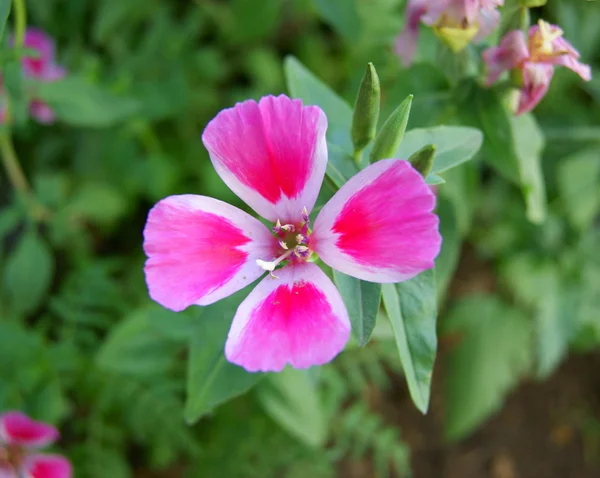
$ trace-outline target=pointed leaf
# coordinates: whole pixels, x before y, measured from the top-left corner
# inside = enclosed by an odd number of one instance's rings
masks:
[[[412,129],[405,133],[403,140],[394,157],[404,159],[409,157],[427,145],[434,145],[436,149],[434,162],[430,174],[438,174],[453,168],[473,158],[482,145],[483,135],[478,129],[468,127],[448,126],[436,126],[438,127]]]
[[[360,346],[366,345],[374,329],[381,299],[381,284],[363,281],[334,270],[333,273],[334,281],[340,293],[348,311],[350,320],[352,325],[352,333],[357,340]]]
[[[396,341],[412,400],[422,413],[426,413],[429,403],[432,374],[437,348],[436,324],[437,312],[436,284],[434,270],[427,270],[410,280],[395,284],[384,284],[382,288],[384,305],[393,328]]]

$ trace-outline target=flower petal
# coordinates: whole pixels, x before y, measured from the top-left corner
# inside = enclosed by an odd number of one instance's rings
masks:
[[[434,266],[434,260],[440,250],[441,238],[438,229],[438,217],[431,212],[435,206],[436,198],[422,177],[406,160],[388,159],[373,164],[350,179],[323,208],[315,222],[310,245],[326,264],[340,271],[363,280],[386,283],[404,281]]]
[[[25,75],[35,78],[46,79],[48,69],[54,63],[55,55],[55,49],[54,40],[43,31],[36,28],[29,27],[26,31],[24,39],[24,46],[31,49],[38,51],[38,58],[28,57],[22,58],[22,63]]]
[[[515,114],[519,115],[530,111],[540,102],[547,92],[554,72],[554,68],[552,64],[538,63],[533,63],[527,62],[523,69],[523,85],[520,91],[519,102]]]
[[[26,415],[18,411],[11,411],[0,415],[0,442],[30,447],[43,447],[55,441],[59,436],[58,430],[53,426],[33,420]]]
[[[54,122],[55,118],[54,112],[49,105],[39,100],[32,100],[29,106],[31,115],[41,124],[50,124]]]
[[[412,64],[417,47],[417,43],[419,31],[419,26],[421,19],[427,12],[427,0],[408,0],[405,11],[405,28],[397,37],[395,43],[395,51],[402,61],[406,68]]]
[[[302,102],[282,95],[277,97],[269,96],[262,98],[259,103],[249,100],[222,111],[207,126],[202,137],[215,168],[225,183],[260,215],[274,222],[278,219],[285,223],[297,223],[304,206],[310,211],[314,205],[324,177],[327,161],[327,151],[325,135],[327,122],[324,112],[316,106],[303,106]]]
[[[265,273],[256,263],[256,259],[271,260],[276,253],[277,241],[267,228],[255,218],[229,204],[208,197],[192,195],[169,196],[158,202],[150,212],[144,231],[144,249],[148,259],[145,266],[146,281],[152,298],[162,305],[177,312],[191,305],[208,305],[241,289]]]
[[[275,271],[277,279],[267,275],[240,305],[233,320],[225,348],[225,353],[228,360],[243,367],[249,371],[281,371],[287,363],[296,368],[304,368],[329,362],[342,350],[349,338],[350,324],[346,309],[339,293],[332,282],[314,263],[304,263],[282,268]]]
[[[28,473],[26,476],[33,478],[71,478],[72,474],[72,468],[70,462],[65,457],[58,455],[33,455],[28,458],[26,466]]]
[[[505,35],[498,46],[486,49],[482,54],[483,59],[486,65],[488,72],[487,84],[488,86],[495,82],[504,71],[513,69],[519,66],[528,59],[529,53],[524,33],[520,30],[513,30]]]

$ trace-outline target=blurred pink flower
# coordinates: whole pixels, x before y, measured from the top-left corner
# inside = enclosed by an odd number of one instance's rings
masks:
[[[519,72],[522,79],[516,114],[521,114],[532,110],[541,100],[548,90],[553,74],[555,66],[565,66],[573,71],[586,81],[591,80],[591,70],[589,66],[579,62],[579,54],[568,41],[563,38],[563,32],[558,26],[552,25],[540,20],[538,24],[530,27],[527,39],[522,31],[518,30],[512,31],[506,34],[498,46],[486,49],[482,55],[488,71],[487,85],[494,83],[504,71],[512,71]]]
[[[453,51],[457,52],[465,48],[471,40],[480,41],[490,34],[497,26],[500,20],[500,14],[496,8],[504,4],[504,0],[408,0],[405,12],[406,22],[405,28],[396,39],[395,50],[405,65],[409,66],[412,62],[416,51],[420,22],[432,27],[436,33]]]
[[[18,411],[11,411],[0,415],[0,478],[18,478],[22,477],[35,478],[71,478],[72,474],[71,466],[68,460],[60,455],[48,454],[39,454],[36,450],[47,446],[54,442],[59,436],[58,431],[53,427],[44,423],[35,421]]]
[[[433,266],[442,241],[438,231],[438,218],[433,213],[435,198],[422,177],[407,161],[394,159],[382,160],[368,167],[349,180],[321,210],[311,231],[309,215],[317,199],[327,166],[326,116],[318,106],[306,106],[283,95],[263,97],[259,103],[249,100],[222,111],[207,125],[202,138],[217,172],[225,183],[256,212],[274,225],[271,231],[262,223],[242,210],[210,197],[192,195],[170,196],[158,202],[150,212],[144,231],[145,273],[151,298],[164,306],[179,311],[193,304],[208,305],[232,294],[269,272],[240,305],[234,317],[225,346],[225,354],[228,360],[250,371],[281,371],[287,363],[299,369],[330,362],[344,347],[351,333],[348,314],[338,290],[324,272],[313,263],[316,253],[328,266],[359,279],[383,283],[404,281]]]
[[[57,81],[66,75],[66,70],[55,63],[55,47],[53,39],[42,31],[36,28],[31,27],[26,30],[24,41],[24,47],[37,51],[37,57],[22,57],[21,62],[24,77],[34,79],[43,82]],[[51,108],[40,100],[34,98],[30,103],[29,107],[31,115],[39,122],[43,124],[49,124],[53,122],[55,118],[54,113]],[[4,123],[6,116],[6,105],[2,104],[0,107],[0,124]],[[0,89],[2,84],[2,77],[0,73]]]
[[[66,70],[55,63],[55,47],[54,40],[44,32],[36,28],[31,27],[26,30],[24,41],[24,46],[38,52],[38,58],[28,57],[23,57],[21,61],[22,63],[24,75],[30,78],[45,82],[55,81],[61,79],[66,75]],[[30,104],[30,111],[33,117],[39,122],[44,124],[48,124],[53,122],[55,118],[52,110],[48,105],[35,98]]]

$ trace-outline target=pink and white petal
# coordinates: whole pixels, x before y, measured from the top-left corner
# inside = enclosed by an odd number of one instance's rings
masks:
[[[482,54],[483,59],[486,65],[488,72],[488,77],[487,82],[488,86],[495,82],[503,72],[521,66],[529,57],[529,53],[524,33],[519,30],[513,30],[505,35],[498,46],[486,49]]]
[[[72,478],[72,467],[70,463],[65,457],[59,455],[43,454],[28,457],[25,467],[27,473],[23,476],[34,478]]]
[[[342,351],[349,338],[350,324],[347,311],[338,291],[329,278],[313,262],[286,266],[274,272],[277,278],[266,276],[240,305],[233,320],[225,347],[227,360],[243,367],[250,372],[263,371],[281,371],[288,363],[297,368],[306,368],[327,363]]]
[[[552,63],[569,68],[580,76],[584,81],[591,81],[591,68],[590,66],[579,61],[580,55],[578,51],[566,40],[562,37],[558,37],[553,43],[553,47],[558,51],[567,52],[556,57]]]
[[[421,20],[424,24],[431,26],[437,24],[441,17],[449,12],[449,10],[453,7],[452,3],[456,0],[416,0],[415,3],[420,3],[425,4],[426,8],[426,12],[422,15]]]
[[[404,29],[397,37],[395,41],[394,51],[399,57],[405,67],[411,66],[417,49],[417,44],[421,19],[427,12],[427,0],[409,0],[405,10],[405,25]]]
[[[225,183],[260,215],[274,222],[278,219],[285,223],[297,223],[305,206],[310,211],[315,203],[324,177],[327,161],[327,149],[325,135],[328,122],[323,111],[316,106],[304,106],[301,100],[294,100],[282,95],[277,97],[269,96],[263,97],[259,103],[249,100],[222,111],[207,125],[202,138],[215,168]]]
[[[441,237],[438,230],[438,217],[432,212],[435,207],[436,198],[420,174],[406,160],[388,159],[374,163],[350,179],[325,205],[316,219],[310,245],[325,263],[337,270],[360,279],[375,282],[388,283],[404,281],[433,266],[441,244]]]
[[[495,31],[499,24],[501,19],[501,13],[494,7],[489,8],[482,8],[478,11],[477,20],[479,28],[474,40],[477,44],[482,41],[492,33]]]
[[[26,415],[18,411],[11,411],[0,415],[0,442],[28,447],[41,447],[46,446],[55,441],[59,436],[58,430],[53,426],[31,419]]]
[[[169,196],[158,202],[150,211],[144,231],[144,250],[148,258],[145,265],[146,280],[151,298],[165,307],[179,312],[192,304],[208,305],[232,294],[260,277],[265,272],[256,263],[257,259],[272,260],[276,252],[277,242],[269,230],[259,221],[243,211],[226,203],[209,197],[193,195]]]
[[[527,62],[523,70],[523,86],[520,91],[519,103],[515,114],[518,115],[531,111],[540,102],[547,92],[554,72],[554,68],[552,64],[538,63],[533,63]]]

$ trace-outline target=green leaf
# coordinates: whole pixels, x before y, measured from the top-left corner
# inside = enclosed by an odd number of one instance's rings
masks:
[[[333,275],[334,281],[340,293],[348,311],[352,327],[352,331],[360,346],[366,345],[372,333],[376,323],[376,318],[381,299],[381,284],[363,281],[334,270]]]
[[[438,174],[453,168],[471,159],[479,150],[482,144],[483,138],[481,131],[472,127],[446,126],[439,126],[430,128],[421,128],[410,130],[405,134],[401,144],[393,157],[400,158],[408,158],[425,146],[433,144],[436,148],[435,158],[430,174]]]
[[[350,155],[344,151],[338,146],[334,144],[328,143],[328,161],[326,173],[333,183],[339,188],[353,176],[359,172],[358,168]]]
[[[279,374],[269,374],[268,379],[257,390],[259,399],[266,413],[292,435],[310,446],[316,447],[323,445],[327,437],[327,424],[315,383],[311,378],[308,371],[294,369],[288,366]]]
[[[6,261],[4,272],[4,288],[11,310],[18,314],[24,314],[35,310],[43,301],[50,288],[54,273],[54,258],[49,247],[43,238],[33,229],[29,229],[21,237],[15,248]]]
[[[396,158],[395,153],[400,145],[408,122],[413,96],[409,95],[392,113],[386,120],[378,134],[373,145],[370,155],[371,162],[375,162],[382,159]]]
[[[362,151],[375,137],[379,115],[381,90],[379,78],[373,64],[369,63],[365,74],[362,80],[358,91],[354,109],[352,122],[351,135],[355,151]]]
[[[140,105],[133,99],[114,95],[99,86],[91,84],[81,78],[71,76],[58,81],[42,83],[36,83],[32,85],[36,96],[52,107],[57,117],[64,122],[77,126],[92,127],[105,127],[117,124],[136,114]]]
[[[589,149],[564,158],[558,166],[557,180],[561,199],[564,205],[567,218],[573,227],[581,231],[589,228],[600,211],[600,163],[598,159],[600,155],[600,149]]]
[[[416,406],[422,413],[426,413],[429,405],[430,391],[433,367],[437,349],[436,322],[437,313],[436,282],[434,270],[430,269],[407,281],[395,284],[384,284],[382,288],[384,305],[393,328],[400,357],[412,399]]]
[[[187,398],[185,408],[185,418],[188,423],[193,423],[219,405],[247,391],[257,383],[264,375],[257,373],[250,373],[240,367],[226,361],[224,354],[224,346],[233,317],[240,302],[245,296],[243,291],[202,309],[202,315],[198,320],[190,340],[190,354],[188,366],[187,391]]]
[[[499,409],[505,396],[518,383],[520,376],[528,370],[530,363],[531,324],[522,313],[491,296],[478,296],[462,300],[451,310],[444,322],[444,334],[457,334],[460,338],[447,360],[447,375],[445,383],[445,394],[446,414],[445,433],[451,439],[460,439],[471,432],[490,415]]]
[[[98,352],[96,359],[98,364],[102,369],[147,379],[166,372],[174,365],[181,345],[168,341],[149,321],[150,314],[159,310],[158,306],[153,305],[141,308],[131,313],[119,322],[117,326],[113,328]],[[169,320],[169,315],[176,315],[172,312],[164,311],[165,320]]]
[[[4,31],[6,23],[10,13],[11,8],[12,0],[0,0],[0,40],[4,35]]]
[[[521,188],[525,199],[527,216],[530,221],[537,224],[542,223],[546,216],[546,198],[545,185],[541,167],[541,154],[545,144],[544,136],[533,115],[529,113],[518,116],[511,117],[512,134],[514,141],[514,147],[519,166]]]
[[[349,105],[294,57],[288,55],[284,62],[284,69],[289,92],[293,97],[302,99],[306,105],[317,105],[325,112],[328,122],[327,138],[329,142],[338,146],[347,153],[352,153],[353,148],[350,136],[352,117],[352,110]]]
[[[110,224],[119,220],[127,211],[128,204],[127,199],[118,188],[109,183],[92,181],[92,182],[81,183],[64,209],[68,214],[80,218],[84,218],[89,221],[101,224]]]
[[[570,304],[569,284],[562,284],[560,271],[555,263],[537,258],[532,254],[519,254],[513,256],[502,267],[500,277],[507,287],[511,289],[517,298],[522,304],[533,312],[535,323],[535,342],[537,355],[536,366],[536,373],[541,378],[547,378],[560,363],[568,351],[568,345],[576,330],[576,323],[573,319],[575,307],[564,307]]]
[[[432,185],[436,185],[445,184],[446,182],[443,178],[435,174],[434,174],[429,173],[425,180],[427,184]]]
[[[317,11],[323,19],[330,23],[337,32],[348,41],[356,41],[357,32],[361,32],[361,20],[358,14],[355,2],[351,0],[315,0],[315,7]]]
[[[487,89],[480,86],[473,80],[466,80],[457,87],[458,110],[461,118],[464,123],[476,128],[481,128],[484,134],[484,139],[482,151],[482,157],[486,161],[507,179],[517,184],[519,183],[519,162],[515,152],[511,120],[512,114],[509,113],[500,100],[499,94],[493,89]]]

